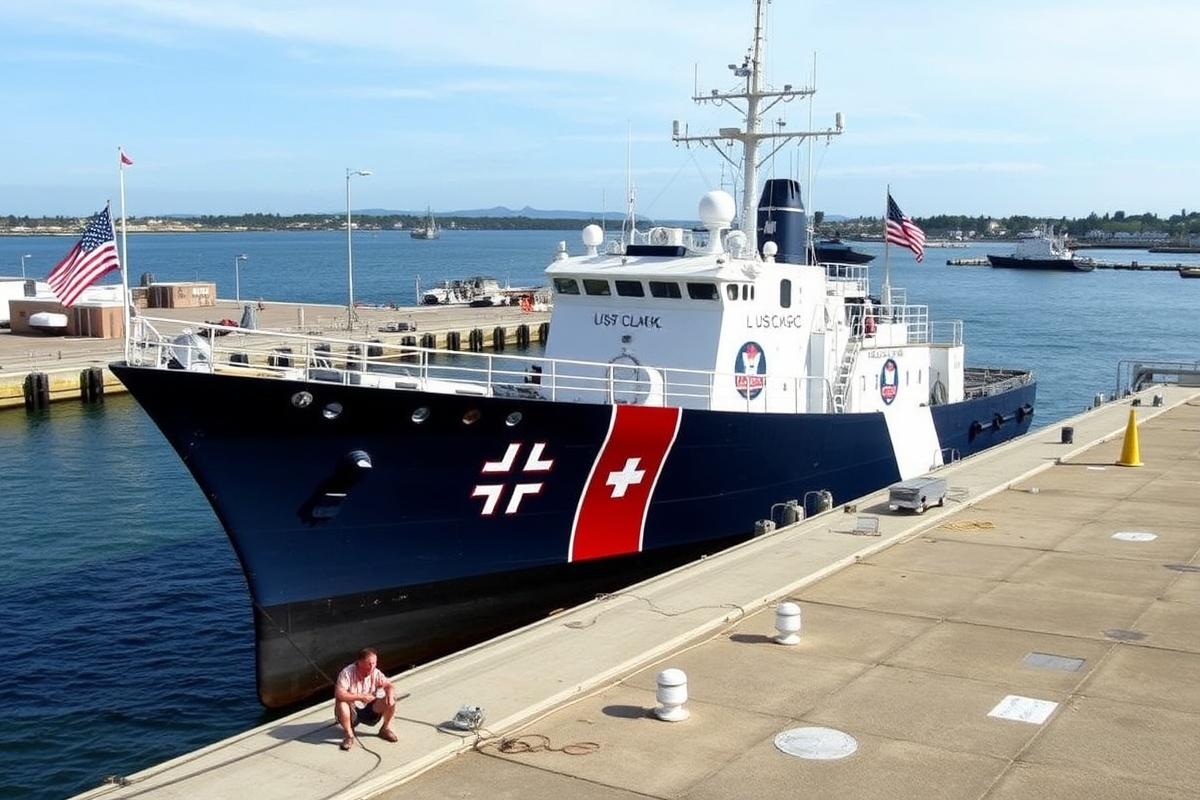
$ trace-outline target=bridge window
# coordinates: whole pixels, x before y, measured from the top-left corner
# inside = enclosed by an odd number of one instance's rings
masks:
[[[612,292],[608,281],[601,279],[585,279],[583,281],[585,293],[591,296],[611,296]]]
[[[716,285],[712,283],[688,282],[687,286],[689,298],[694,300],[719,301],[719,293]]]
[[[742,300],[753,300],[755,296],[754,285],[752,284],[745,284],[742,288]]]
[[[726,291],[727,296],[730,301],[737,301],[739,296],[738,287],[736,284],[727,284]]]
[[[580,291],[578,283],[574,278],[556,277],[553,282],[557,293],[567,295],[578,295]]]
[[[614,280],[616,291],[619,296],[632,297],[644,297],[645,293],[643,285],[641,281],[627,280]]]
[[[675,299],[681,299],[682,296],[679,284],[675,282],[659,281],[649,281],[650,295],[656,298]]]
[[[780,282],[780,308],[790,308],[792,299],[792,281],[785,279]]]

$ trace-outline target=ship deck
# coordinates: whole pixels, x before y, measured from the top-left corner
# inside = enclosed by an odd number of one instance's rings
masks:
[[[950,484],[949,503],[920,516],[888,512],[883,491],[707,559],[402,675],[396,745],[364,732],[352,752],[342,752],[329,701],[82,795],[89,798],[364,798],[511,797],[648,798],[761,796],[973,798],[1185,798],[1200,784],[1200,754],[1192,744],[1200,718],[1200,636],[1194,623],[1200,608],[1200,396],[1194,388],[1157,386],[1138,395],[1136,439],[1129,436],[1130,400],[1110,403],[939,471]],[[781,732],[814,726],[852,736],[858,749],[846,758],[812,760],[784,754],[773,743]],[[668,667],[686,673],[689,718],[671,723],[655,718],[657,674]],[[800,605],[803,623],[799,645],[776,644],[775,607],[787,599]],[[478,730],[457,731],[445,725],[463,705],[480,706],[486,716]],[[1144,467],[1116,466],[1134,442]]]
[[[495,333],[503,328],[507,348],[515,351],[518,329],[524,326],[534,340],[539,326],[549,321],[549,310],[522,311],[518,305],[472,308],[467,306],[357,307],[351,320],[345,306],[297,303],[269,300],[256,312],[260,330],[334,335],[357,341],[400,345],[408,336],[419,342],[429,336],[434,347],[447,347],[449,338],[454,335],[465,349],[472,331],[479,330],[489,352],[496,350]],[[89,370],[100,370],[105,393],[124,393],[125,388],[108,369],[108,364],[123,358],[125,339],[15,334],[9,329],[0,329],[0,410],[27,405],[25,385],[31,374],[45,375],[51,401],[80,400],[82,379]],[[184,325],[241,318],[243,304],[222,298],[213,306],[139,310],[144,317],[168,318]],[[239,339],[239,334],[226,338]]]

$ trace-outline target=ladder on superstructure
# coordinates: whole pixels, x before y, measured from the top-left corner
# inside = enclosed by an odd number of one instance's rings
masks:
[[[855,333],[849,337],[832,390],[832,400],[834,413],[845,413],[847,396],[857,360],[863,341],[862,335]]]

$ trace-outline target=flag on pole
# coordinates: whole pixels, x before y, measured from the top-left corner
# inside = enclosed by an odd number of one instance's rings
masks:
[[[81,239],[62,261],[52,269],[46,280],[64,307],[71,307],[87,287],[109,272],[120,269],[120,262],[108,205],[104,209],[92,217]]]
[[[914,253],[917,262],[921,262],[923,258],[925,235],[921,228],[914,223],[910,218],[904,215],[889,193],[888,198],[888,209],[886,223],[885,241],[908,248]]]
[[[120,157],[120,161],[122,166],[131,165],[135,162],[121,149],[119,148]]]

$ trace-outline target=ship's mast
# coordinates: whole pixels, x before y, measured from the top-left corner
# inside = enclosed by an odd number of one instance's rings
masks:
[[[834,128],[814,131],[762,131],[761,126],[762,116],[779,103],[815,94],[815,87],[796,88],[786,83],[781,91],[766,89],[762,75],[762,64],[765,35],[765,11],[769,0],[756,0],[756,19],[753,45],[741,64],[728,65],[736,77],[744,78],[744,88],[740,91],[723,92],[714,88],[708,95],[699,94],[698,88],[692,99],[697,103],[729,104],[744,113],[745,127],[722,127],[716,134],[692,135],[675,120],[673,127],[672,141],[689,145],[695,143],[705,146],[734,141],[742,143],[742,159],[740,164],[718,146],[717,152],[743,173],[743,189],[740,228],[753,248],[757,251],[756,239],[759,167],[789,142],[816,136],[832,137],[844,132],[843,118],[840,112],[836,115]],[[760,143],[771,139],[770,151],[760,158]]]

